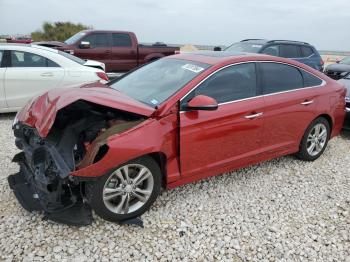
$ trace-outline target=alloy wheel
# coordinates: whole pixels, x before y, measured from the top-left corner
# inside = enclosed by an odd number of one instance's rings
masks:
[[[139,209],[147,202],[151,195],[153,190],[154,184],[153,176],[150,170],[146,167],[140,164],[127,164],[114,171],[107,180],[103,189],[103,201],[106,207],[112,212],[118,214],[129,214]]]
[[[327,140],[328,134],[328,132],[326,126],[322,123],[317,123],[311,130],[308,136],[307,141],[307,151],[309,155],[314,156],[318,155],[323,149],[325,146]]]

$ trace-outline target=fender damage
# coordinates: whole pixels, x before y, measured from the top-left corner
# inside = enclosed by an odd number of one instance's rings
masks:
[[[110,136],[122,133],[138,125],[147,119],[148,115],[122,110],[80,99],[60,108],[55,111],[55,116],[44,137],[38,130],[44,130],[34,124],[30,125],[30,121],[23,120],[23,114],[13,126],[17,146],[21,151],[12,159],[20,165],[19,173],[9,176],[8,180],[9,184],[20,204],[28,211],[43,211],[48,219],[72,225],[89,225],[92,221],[91,209],[87,202],[84,183],[88,183],[89,177],[86,181],[69,176],[73,172],[95,163],[102,159],[109,149],[107,141]],[[44,126],[47,122],[43,114],[40,120]],[[30,112],[29,114],[31,122],[36,112]],[[44,112],[48,112],[42,105],[38,107]],[[39,106],[36,100],[31,107]],[[46,102],[51,109],[52,104]]]

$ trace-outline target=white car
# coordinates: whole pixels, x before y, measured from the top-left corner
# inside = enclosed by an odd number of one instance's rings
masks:
[[[31,98],[51,89],[65,87],[77,87],[81,85],[98,81],[105,83],[109,80],[103,69],[105,65],[99,62],[90,60],[86,61],[64,52],[42,46],[21,44],[0,44],[0,113],[17,111],[27,103]]]

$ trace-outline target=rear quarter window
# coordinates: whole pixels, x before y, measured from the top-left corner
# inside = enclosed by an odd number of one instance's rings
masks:
[[[303,70],[301,70],[303,76],[304,82],[304,87],[307,87],[318,86],[322,84],[322,80],[319,78]]]
[[[49,59],[47,59],[47,67],[60,67],[57,63]]]
[[[307,46],[301,46],[301,52],[303,57],[307,57],[311,56],[314,52],[312,48]]]

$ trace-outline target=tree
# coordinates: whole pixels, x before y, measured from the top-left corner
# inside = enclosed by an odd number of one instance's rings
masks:
[[[69,37],[82,30],[89,29],[93,28],[79,23],[75,24],[70,22],[53,22],[55,23],[44,22],[41,31],[39,30],[31,33],[31,38],[35,41],[63,41],[69,38]]]

